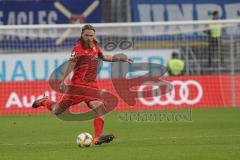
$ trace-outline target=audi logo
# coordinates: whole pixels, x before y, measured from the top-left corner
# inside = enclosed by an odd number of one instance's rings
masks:
[[[176,80],[171,82],[170,82],[173,88],[172,88],[171,92],[168,93],[164,95],[161,95],[161,91],[158,86],[161,86],[161,82],[151,82],[153,81],[144,82],[138,89],[138,97],[141,103],[148,106],[157,105],[167,105],[171,104],[176,105],[186,104],[191,105],[198,103],[201,99],[203,95],[203,89],[201,85],[197,81],[193,80],[189,80],[185,81]],[[147,98],[143,96],[143,91],[147,89],[150,85],[152,89],[152,96],[151,98]]]

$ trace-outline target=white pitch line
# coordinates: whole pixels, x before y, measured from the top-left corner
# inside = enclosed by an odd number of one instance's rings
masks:
[[[49,145],[64,144],[73,144],[69,142],[34,142],[36,143],[30,142],[26,142],[24,143],[15,143],[17,144],[11,143],[0,143],[0,147],[2,145],[10,146],[25,145]]]
[[[211,135],[213,136],[192,136],[188,137],[190,136],[186,137],[188,136],[184,137],[174,137],[176,136],[170,137],[159,137],[155,138],[157,137],[152,138],[148,138],[134,139],[129,139],[130,141],[133,140],[133,141],[140,140],[157,140],[172,139],[194,139],[209,138],[218,138],[233,137],[240,137],[240,135],[229,135],[221,136],[217,136]]]
[[[140,140],[138,141],[147,140],[154,140],[159,139],[157,140],[172,139],[193,139],[210,138],[217,138],[234,137],[240,137],[240,135],[231,135],[217,136],[211,135],[213,136],[199,136],[183,137],[174,137],[176,136],[171,137],[167,137],[149,138],[133,139],[128,139],[128,141],[134,140],[132,141]],[[12,143],[0,143],[0,147],[1,145],[4,146],[9,146],[26,145],[50,145],[67,144],[73,144],[74,142],[75,141],[71,142],[61,142],[57,141],[59,142],[38,142],[34,143],[30,142],[20,143],[16,144]],[[125,141],[116,137],[116,140],[113,141]]]

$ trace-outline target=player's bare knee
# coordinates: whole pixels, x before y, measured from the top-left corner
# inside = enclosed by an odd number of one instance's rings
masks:
[[[64,112],[65,110],[64,111],[61,107],[57,106],[55,107],[53,107],[52,112],[53,114],[58,115]]]
[[[93,110],[94,110],[97,115],[99,116],[103,115],[107,112],[105,106],[105,104],[103,102],[99,101],[93,101],[89,103],[89,107]]]
[[[89,107],[94,110],[95,109],[96,109],[103,106],[104,105],[103,102],[99,101],[93,101],[89,102]]]

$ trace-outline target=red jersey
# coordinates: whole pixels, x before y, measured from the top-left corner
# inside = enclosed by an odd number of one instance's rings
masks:
[[[103,55],[99,47],[96,45],[91,48],[85,49],[82,44],[82,43],[78,42],[74,47],[72,51],[71,58],[68,60],[76,62],[73,75],[71,79],[71,84],[76,85],[83,85],[85,86],[97,88],[98,87],[96,79],[98,71],[98,58],[102,58],[104,56]]]

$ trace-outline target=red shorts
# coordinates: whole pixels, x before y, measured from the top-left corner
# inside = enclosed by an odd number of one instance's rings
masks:
[[[72,105],[78,104],[82,102],[84,102],[88,104],[91,101],[104,101],[101,98],[100,94],[100,90],[98,88],[89,86],[84,87],[84,89],[79,88],[75,87],[67,89],[66,94],[63,94],[63,95],[60,101],[60,106],[66,107],[70,107]],[[87,95],[89,96],[84,96]]]
[[[90,101],[98,100],[96,101],[102,101],[102,99],[92,97],[82,96],[78,96],[66,95],[66,94],[62,96],[61,101],[71,101],[71,105],[80,104],[78,103],[84,102],[88,104]]]

